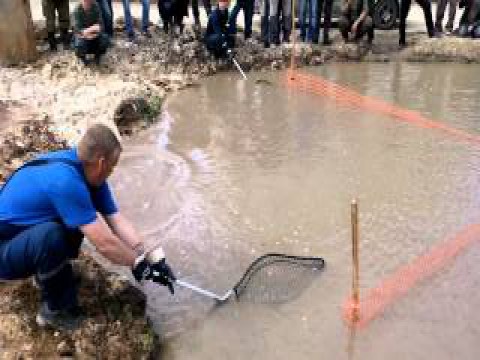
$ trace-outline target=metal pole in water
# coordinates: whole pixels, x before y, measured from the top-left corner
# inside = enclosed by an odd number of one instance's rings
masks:
[[[232,60],[235,65],[245,80],[247,80],[246,74],[244,72],[234,57],[232,57]]]
[[[351,212],[352,234],[352,261],[353,265],[352,280],[352,297],[353,301],[352,314],[352,318],[353,322],[357,322],[359,319],[359,244],[358,211],[358,205],[356,199],[353,199],[351,205]]]

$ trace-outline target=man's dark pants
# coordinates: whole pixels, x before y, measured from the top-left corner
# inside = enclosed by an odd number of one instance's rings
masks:
[[[252,32],[252,24],[254,12],[254,0],[238,0],[234,7],[230,15],[230,28],[232,33],[236,33],[236,20],[239,13],[241,9],[243,9],[244,15],[244,24],[245,28],[244,31],[244,35],[245,39],[251,38]]]
[[[205,41],[207,49],[217,58],[223,57],[227,57],[227,48],[234,48],[235,40],[233,35],[214,34],[206,35]],[[226,43],[227,47],[222,46]]]
[[[52,311],[66,309],[77,306],[77,285],[74,280],[72,268],[69,260],[77,257],[83,237],[81,232],[68,229],[62,224],[55,222],[47,222],[30,226],[18,226],[0,222],[0,280],[14,280],[27,278],[34,275],[41,289],[42,299]]]
[[[94,54],[96,61],[99,61],[101,56],[106,52],[110,42],[109,36],[104,33],[100,33],[97,38],[89,40],[81,38],[77,36],[75,37],[74,44],[75,51],[77,56],[85,62],[86,56],[88,54]]]
[[[352,9],[348,8],[343,11],[338,23],[339,29],[345,41],[349,41],[349,33],[353,24],[356,20],[353,15]],[[374,30],[372,18],[368,15],[360,24],[355,35],[355,41],[361,40],[366,33],[370,42],[372,41],[374,36]]]

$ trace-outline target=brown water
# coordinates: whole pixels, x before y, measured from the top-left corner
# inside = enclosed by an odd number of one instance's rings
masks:
[[[325,257],[327,264],[325,271],[298,299],[283,305],[261,305],[233,301],[221,307],[214,307],[212,301],[180,288],[172,298],[163,288],[148,284],[149,312],[160,334],[169,339],[162,357],[175,359],[478,359],[480,355],[479,338],[479,246],[476,242],[439,273],[414,288],[355,336],[352,353],[348,353],[349,331],[342,319],[342,306],[350,291],[351,267],[350,228],[350,200],[357,197],[360,205],[361,273],[362,292],[373,287],[395,270],[480,218],[479,189],[480,149],[433,130],[423,129],[363,110],[343,107],[330,99],[287,89],[278,82],[278,74],[250,75],[250,81],[243,81],[234,73],[206,80],[201,87],[187,90],[170,100],[161,123],[140,136],[130,145],[113,181],[122,206],[144,231],[149,243],[162,243],[178,276],[219,293],[225,292],[236,282],[251,261],[261,254],[272,252]],[[480,67],[463,65],[347,64],[326,66],[310,71],[367,94],[420,112],[425,116],[480,136]],[[256,84],[254,78],[270,79],[274,84]]]

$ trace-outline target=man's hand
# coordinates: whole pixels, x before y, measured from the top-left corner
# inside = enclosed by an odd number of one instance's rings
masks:
[[[168,287],[171,294],[174,294],[174,290],[173,283],[176,279],[174,274],[170,267],[166,262],[165,257],[159,261],[155,263],[151,264],[152,276],[152,281],[156,282]]]

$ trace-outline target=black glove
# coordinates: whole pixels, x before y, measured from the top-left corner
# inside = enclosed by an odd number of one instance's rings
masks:
[[[135,279],[139,282],[143,281],[144,280],[148,280],[152,278],[152,269],[150,264],[143,258],[135,262],[135,264],[132,269],[132,273]]]
[[[165,258],[155,263],[150,265],[152,272],[152,281],[156,282],[168,287],[171,294],[174,294],[174,290],[173,283],[176,279],[176,278],[172,271],[170,267],[166,262]]]

